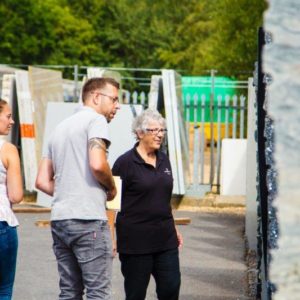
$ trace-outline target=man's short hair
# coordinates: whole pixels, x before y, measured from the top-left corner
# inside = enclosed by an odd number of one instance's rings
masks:
[[[82,101],[85,102],[89,93],[99,89],[105,88],[107,85],[111,85],[118,89],[119,89],[119,84],[115,79],[111,78],[107,78],[93,77],[95,78],[91,78],[86,81],[82,89]]]

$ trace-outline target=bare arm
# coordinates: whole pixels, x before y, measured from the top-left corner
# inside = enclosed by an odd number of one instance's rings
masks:
[[[116,189],[114,181],[110,167],[107,160],[107,149],[106,144],[104,140],[99,138],[91,138],[88,143],[89,147],[89,164],[92,172],[95,178],[100,184],[104,186],[107,191],[107,201],[111,200],[115,197],[116,193]]]
[[[175,228],[178,242],[178,248],[180,249],[183,245],[183,238],[177,227],[176,228],[175,219],[173,214],[172,212],[174,223]]]
[[[181,248],[183,245],[183,238],[181,234],[178,230],[176,226],[175,226],[177,237],[179,245],[178,247]]]
[[[22,180],[21,171],[20,160],[17,148],[13,145],[9,143],[5,143],[3,147],[3,163],[7,170],[7,187],[8,197],[11,203],[18,203],[22,201],[23,197],[23,184]]]
[[[36,188],[47,194],[51,196],[53,196],[54,190],[54,172],[53,167],[52,160],[51,160],[47,158],[43,158],[39,166],[38,172],[35,184]]]

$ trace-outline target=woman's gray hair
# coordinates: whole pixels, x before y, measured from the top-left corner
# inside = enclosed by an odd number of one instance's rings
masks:
[[[165,120],[160,113],[156,110],[148,108],[135,118],[132,124],[132,131],[133,133],[136,137],[137,140],[138,138],[137,132],[146,132],[146,130],[149,126],[150,121],[155,121],[159,122],[162,127],[166,129],[166,122]]]

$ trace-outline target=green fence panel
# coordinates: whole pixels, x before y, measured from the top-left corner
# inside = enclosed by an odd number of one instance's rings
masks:
[[[212,78],[208,76],[182,76],[182,92],[185,111],[185,116],[189,115],[189,122],[194,122],[194,112],[193,112],[196,107],[198,108],[197,115],[197,121],[201,121],[201,109],[205,109],[205,122],[210,122],[210,100],[212,88],[211,89],[212,82]],[[213,103],[214,107],[214,114],[213,118],[214,122],[217,122],[217,103],[218,96],[222,96],[221,107],[221,123],[225,123],[225,110],[229,109],[229,122],[232,123],[232,113],[233,109],[225,107],[225,98],[229,96],[232,100],[232,96],[236,94],[235,81],[229,78],[225,77],[214,77],[214,99]],[[201,98],[205,96],[205,108],[201,107]],[[189,108],[189,113],[188,115],[186,111]]]

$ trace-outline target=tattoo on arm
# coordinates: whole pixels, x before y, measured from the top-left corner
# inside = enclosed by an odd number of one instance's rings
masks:
[[[107,146],[105,140],[104,140],[100,138],[93,138],[88,141],[88,144],[90,150],[91,150],[95,148],[97,149],[101,149],[107,153],[108,153],[107,148]]]

